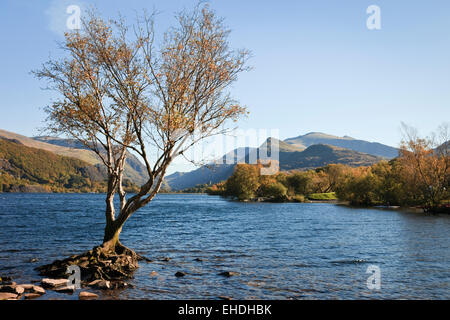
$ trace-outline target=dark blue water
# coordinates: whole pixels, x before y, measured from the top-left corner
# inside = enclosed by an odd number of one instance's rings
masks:
[[[222,295],[238,299],[407,299],[415,298],[430,299],[450,299],[450,216],[370,209],[353,209],[331,204],[299,204],[239,203],[204,195],[159,195],[152,203],[133,215],[124,227],[121,237],[122,243],[156,261],[152,263],[140,263],[140,267],[131,283],[136,287],[100,295],[106,299],[215,299]],[[0,275],[11,275],[18,284],[41,279],[33,267],[88,250],[100,243],[103,235],[104,217],[104,196],[91,194],[0,194]],[[368,290],[366,282],[369,276],[366,272],[369,265],[379,266],[381,273],[381,290]],[[50,293],[41,298],[76,299],[77,295]],[[223,271],[239,272],[238,276],[225,278],[217,274]],[[186,272],[187,276],[179,279],[173,275],[178,271]],[[31,258],[38,258],[40,262],[30,263]],[[171,257],[169,262],[159,261],[165,257]],[[157,276],[149,275],[156,270]]]

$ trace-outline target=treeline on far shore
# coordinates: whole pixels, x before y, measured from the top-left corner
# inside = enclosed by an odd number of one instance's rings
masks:
[[[450,170],[449,141],[434,148],[432,139],[411,138],[407,142],[403,142],[397,158],[389,161],[383,161],[368,167],[351,167],[340,164],[331,164],[324,167],[306,171],[281,172],[270,176],[260,175],[261,165],[237,164],[232,176],[227,180],[207,188],[206,193],[213,195],[219,195],[231,197],[243,201],[266,201],[281,202],[292,201],[301,202],[322,195],[324,199],[333,199],[334,193],[339,200],[355,206],[375,206],[380,205],[387,206],[420,207],[426,211],[439,212],[450,212]]]

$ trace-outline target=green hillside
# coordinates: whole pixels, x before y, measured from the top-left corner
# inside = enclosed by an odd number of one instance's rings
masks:
[[[80,143],[72,139],[66,139],[54,137],[37,137],[31,138],[15,133],[3,130],[0,129],[0,138],[6,139],[19,142],[25,146],[45,150],[61,156],[75,158],[86,162],[90,165],[102,165],[101,161],[97,155]],[[133,154],[129,153],[127,158],[125,167],[124,178],[129,180],[136,184],[144,184],[147,176],[145,167]]]
[[[58,155],[48,151],[25,146],[16,140],[10,140],[0,139],[0,192],[103,192],[105,189],[105,174],[100,166],[91,165],[84,161],[77,159]],[[133,187],[130,183],[128,187]]]
[[[25,146],[45,150],[51,152],[55,154],[63,156],[70,157],[82,160],[92,165],[99,164],[100,160],[94,153],[88,150],[83,150],[66,147],[35,140],[22,135],[0,129],[0,138],[2,138],[17,141]]]
[[[56,146],[63,147],[72,151],[75,150],[80,151],[82,156],[86,158],[86,154],[92,157],[88,162],[92,164],[101,164],[99,159],[97,155],[79,141],[72,139],[67,139],[55,137],[43,136],[38,137],[33,137],[32,139],[38,142],[44,142],[44,143]],[[136,184],[144,184],[146,181],[148,176],[147,171],[145,167],[139,160],[136,156],[129,152],[128,152],[126,161],[125,166],[124,174],[124,178],[129,180]]]

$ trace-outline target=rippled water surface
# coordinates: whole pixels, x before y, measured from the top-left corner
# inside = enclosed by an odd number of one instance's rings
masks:
[[[215,299],[222,295],[238,299],[369,299],[373,298],[406,299],[414,298],[433,299],[450,299],[450,216],[370,209],[353,209],[331,204],[297,204],[239,203],[204,195],[159,195],[151,204],[133,215],[124,227],[121,237],[122,243],[155,260],[152,264],[142,262],[131,283],[136,287],[100,295],[106,299]],[[0,275],[11,275],[18,284],[40,279],[34,267],[90,249],[102,240],[104,221],[104,195],[90,194],[0,194]],[[372,291],[367,288],[367,267],[377,265],[381,271],[381,291]],[[42,298],[76,299],[77,295],[50,293]],[[227,279],[217,274],[223,271],[234,271],[240,274]],[[178,270],[188,273],[183,279],[173,276]],[[166,257],[172,258],[167,263],[161,260]],[[152,271],[156,271],[158,276],[151,276]],[[29,262],[37,257],[39,262]]]

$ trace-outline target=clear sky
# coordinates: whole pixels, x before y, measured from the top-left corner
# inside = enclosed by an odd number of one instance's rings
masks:
[[[244,47],[252,51],[252,71],[242,75],[233,88],[234,96],[249,108],[250,116],[239,123],[240,128],[279,129],[281,139],[316,131],[342,136],[346,135],[361,139],[397,146],[401,137],[399,128],[401,121],[417,127],[421,133],[427,134],[444,121],[450,121],[450,2],[446,0],[414,1],[408,0],[293,0],[289,1],[243,0],[211,0],[210,5],[232,30],[231,39],[232,45],[239,48]],[[157,29],[163,31],[174,22],[172,13],[184,8],[192,8],[197,1],[115,0],[90,1],[64,0],[0,0],[0,37],[2,43],[0,53],[0,128],[29,136],[36,135],[45,117],[41,109],[51,101],[52,93],[40,89],[45,83],[40,83],[28,73],[36,69],[51,55],[58,54],[56,41],[61,40],[67,18],[66,7],[72,4],[85,6],[93,3],[105,17],[114,16],[120,11],[125,16],[134,17],[137,11],[156,8],[161,12],[157,21]],[[378,5],[381,10],[381,30],[370,30],[366,27],[367,9],[371,5]]]

